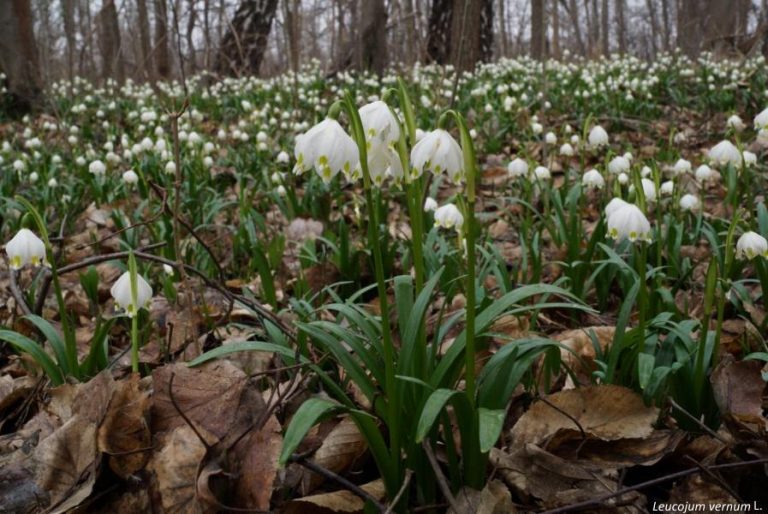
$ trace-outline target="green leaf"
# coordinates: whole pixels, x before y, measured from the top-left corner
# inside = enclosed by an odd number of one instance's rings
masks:
[[[638,355],[638,377],[641,389],[645,390],[649,384],[652,376],[655,364],[655,356],[647,353],[642,353]]]
[[[273,353],[277,353],[289,359],[294,359],[297,353],[289,348],[275,344],[257,341],[246,341],[224,345],[209,351],[201,355],[188,363],[188,367],[194,367],[204,363],[224,356],[233,353],[245,351],[257,351]],[[302,362],[308,362],[305,358],[301,358]]]
[[[420,444],[426,437],[432,429],[438,417],[449,401],[456,407],[457,413],[457,417],[460,427],[468,423],[471,423],[472,411],[465,392],[448,389],[437,389],[429,397],[422,410],[417,426],[415,441]]]
[[[24,317],[36,326],[50,344],[58,362],[59,367],[65,376],[73,373],[69,368],[69,357],[67,354],[66,346],[63,340],[51,323],[39,316],[34,314]]]
[[[282,467],[286,464],[295,450],[301,443],[306,435],[313,426],[325,417],[346,409],[342,405],[328,400],[316,398],[311,398],[302,404],[294,415],[284,435],[283,445],[278,464]]]
[[[46,352],[42,349],[38,343],[22,335],[12,331],[6,330],[0,330],[0,340],[6,341],[18,350],[29,354],[42,368],[55,387],[64,383],[64,378],[61,371]]]
[[[480,451],[483,453],[490,451],[496,443],[502,431],[506,415],[506,411],[502,409],[494,409],[478,408],[479,420],[479,427]]]

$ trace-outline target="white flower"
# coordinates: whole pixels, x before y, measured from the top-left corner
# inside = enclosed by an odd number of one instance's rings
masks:
[[[690,173],[692,170],[692,166],[690,161],[683,159],[679,159],[673,167],[673,171],[675,175]]]
[[[691,211],[696,210],[700,206],[700,202],[698,197],[692,194],[685,194],[680,200],[679,204],[681,209],[685,211]]]
[[[54,188],[58,186],[58,182],[55,177],[53,177],[49,179],[47,184],[49,188]]]
[[[552,132],[548,132],[545,136],[545,142],[550,145],[552,145],[556,144],[557,140],[557,136]]]
[[[442,129],[437,129],[426,134],[413,148],[410,155],[412,168],[411,173],[412,178],[418,178],[426,169],[435,174],[446,173],[455,182],[459,182],[463,179],[464,171],[463,153],[460,146],[448,132]]]
[[[708,154],[711,161],[715,163],[715,164],[726,165],[730,163],[736,166],[740,165],[742,157],[737,147],[727,140],[723,140],[712,148],[710,149]]]
[[[404,174],[398,153],[389,145],[378,139],[375,139],[369,142],[369,147],[367,153],[368,166],[371,180],[376,186],[381,186],[386,177],[391,177],[396,181],[402,180]],[[347,178],[356,179],[355,174],[361,171],[356,167],[353,176]]]
[[[738,115],[734,114],[727,119],[726,126],[738,132],[743,131],[746,127],[743,121]]]
[[[695,174],[696,180],[700,182],[706,182],[715,179],[715,174],[714,170],[705,164],[703,164],[696,168]]]
[[[46,257],[46,251],[44,242],[29,229],[23,228],[5,245],[6,252],[10,261],[10,269],[17,270],[27,264],[31,264],[35,266],[42,264],[47,264]]]
[[[617,178],[619,183],[622,185],[626,185],[629,181],[629,177],[627,173],[620,173]]]
[[[550,170],[546,167],[542,166],[537,166],[534,171],[534,173],[535,177],[539,180],[547,180],[551,178],[551,174]]]
[[[100,160],[95,160],[90,163],[88,168],[90,173],[96,176],[104,175],[106,171],[106,165]]]
[[[594,148],[597,148],[608,145],[609,141],[608,134],[599,124],[591,129],[588,138],[589,145]]]
[[[574,149],[571,144],[568,143],[564,143],[560,148],[559,152],[561,156],[563,156],[570,157],[574,155]]]
[[[263,131],[259,131],[256,136],[257,143],[264,143],[268,141],[268,135]]]
[[[641,241],[651,242],[651,229],[649,221],[640,209],[636,205],[626,203],[619,206],[608,215],[607,223],[609,236],[616,240],[628,239],[632,242]]]
[[[582,184],[586,187],[601,189],[605,186],[605,181],[600,172],[595,169],[591,169],[585,173],[582,178]]]
[[[423,206],[424,212],[426,212],[435,211],[438,207],[436,200],[431,197],[427,197],[424,203],[424,208]]]
[[[127,170],[122,174],[122,178],[125,183],[128,184],[132,185],[138,183],[139,178],[137,174],[134,170]]]
[[[765,129],[760,129],[755,140],[759,143],[764,146],[768,146],[768,129],[764,128]]]
[[[621,156],[617,156],[610,161],[608,165],[608,171],[612,174],[617,175],[621,173],[626,173],[630,168],[630,163],[625,157]]]
[[[286,188],[281,184],[276,189],[277,194],[282,197],[286,196],[287,192]]]
[[[746,150],[743,152],[743,156],[744,164],[747,166],[751,166],[756,164],[757,162],[757,155],[752,152]]]
[[[757,256],[762,256],[768,259],[768,241],[762,236],[754,232],[750,231],[742,235],[737,242],[736,249],[736,257],[740,259],[745,257],[749,260]]]
[[[662,196],[670,196],[673,194],[674,190],[674,182],[671,180],[663,182],[660,186],[660,191],[659,191]]]
[[[36,183],[39,178],[39,174],[36,172],[32,172],[29,176],[29,181],[32,183]]]
[[[454,228],[458,231],[460,231],[464,221],[463,216],[458,208],[453,204],[449,203],[438,208],[434,211],[435,226],[439,226],[447,229]]]
[[[521,177],[527,175],[529,170],[529,166],[527,162],[521,158],[517,158],[510,162],[507,169],[509,177]]]
[[[378,138],[385,143],[394,143],[400,139],[400,128],[399,123],[386,103],[379,100],[365,105],[360,108],[359,112],[365,133],[366,139],[370,140],[374,138]]]
[[[163,264],[163,270],[165,274],[171,276],[174,274],[174,267],[168,264]]]
[[[604,210],[606,217],[610,217],[612,213],[621,207],[627,204],[627,202],[620,198],[616,197],[609,201]]]
[[[336,120],[327,118],[296,138],[295,155],[297,162],[293,173],[300,174],[307,170],[308,166],[313,167],[324,182],[328,183],[340,172],[350,175],[355,167],[359,162],[359,152],[356,144]]]
[[[654,181],[646,178],[642,178],[641,182],[645,199],[649,202],[655,202],[657,198],[657,193]]]
[[[653,172],[653,170],[648,166],[642,166],[640,174],[642,178],[647,178],[651,176]]]
[[[174,161],[168,161],[165,165],[164,169],[165,173],[170,175],[175,174],[177,169]]]
[[[768,128],[768,107],[754,117],[754,126],[755,130],[760,130]]]
[[[536,135],[542,134],[540,133],[543,132],[543,125],[537,122],[533,122],[531,125],[532,132]]]
[[[26,164],[21,160],[18,159],[14,161],[12,166],[15,171],[20,172],[24,171],[26,168]]]
[[[285,151],[280,151],[276,158],[276,162],[281,164],[285,164],[290,162],[290,158],[289,154]]]
[[[132,317],[137,313],[139,309],[147,306],[152,297],[153,293],[152,288],[142,276],[137,274],[136,279],[136,290],[135,292],[136,304],[134,304],[131,283],[130,272],[125,271],[113,285],[110,292],[115,301],[116,308],[120,308],[125,309],[127,316]]]

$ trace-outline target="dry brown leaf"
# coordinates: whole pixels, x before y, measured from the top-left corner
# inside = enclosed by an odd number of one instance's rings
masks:
[[[592,372],[596,369],[595,362],[595,348],[592,341],[593,335],[603,351],[614,340],[615,332],[615,327],[609,326],[594,326],[585,328],[565,331],[553,337],[568,349],[561,349],[561,359],[573,372],[578,380],[579,385],[590,385]],[[578,385],[573,382],[573,377],[569,374],[563,389],[571,389]]]
[[[206,450],[194,431],[188,425],[183,425],[160,437],[161,449],[154,454],[146,469],[153,471],[156,479],[156,488],[155,495],[159,496],[160,503],[165,512],[171,512],[177,514],[199,514],[213,511],[197,500],[196,495],[196,487],[198,472],[198,466],[204,455]]]
[[[640,396],[627,388],[611,385],[600,385],[559,392],[546,397],[547,402],[541,401],[534,403],[513,428],[512,434],[515,444],[524,445],[529,443],[538,444],[545,443],[556,435],[557,444],[569,439],[582,438],[581,429],[585,432],[584,436],[609,441],[631,438],[645,438],[653,433],[652,423],[658,418],[658,409],[654,407],[647,407]],[[554,447],[558,446],[553,442],[549,442]]]
[[[241,460],[238,464],[239,474],[236,491],[239,504],[251,509],[267,511],[269,508],[272,489],[278,470],[277,462],[282,446],[282,431],[279,423],[273,415],[261,430],[252,433],[235,446],[233,453]]]
[[[712,373],[711,378],[714,396],[720,410],[728,421],[734,422],[741,427],[753,432],[764,433],[768,426],[768,422],[762,412],[762,399],[766,384],[761,375],[763,363],[755,360],[741,361],[736,362],[730,355],[726,355]]]
[[[31,392],[35,385],[35,380],[31,377],[25,376],[14,378],[9,375],[4,375],[0,377],[0,413]]]
[[[456,501],[456,505],[448,510],[448,514],[462,514],[466,513],[483,514],[515,514],[517,510],[512,503],[511,494],[507,487],[500,480],[490,480],[481,491],[466,487],[461,490],[455,495]]]
[[[331,431],[324,439],[321,446],[315,453],[312,460],[324,468],[337,473],[341,473],[351,467],[366,451],[367,445],[357,426],[350,417],[344,417]],[[307,470],[302,480],[301,494],[306,495],[323,482],[323,478]]]
[[[285,514],[322,514],[345,513],[362,513],[365,504],[363,500],[347,490],[341,490],[328,493],[318,494],[297,499],[290,502],[285,510]],[[361,486],[362,489],[379,501],[385,496],[385,488],[382,480],[377,480]]]
[[[110,454],[109,463],[112,470],[120,477],[127,478],[144,467],[150,457],[151,445],[151,435],[149,428],[148,420],[150,401],[149,393],[141,383],[138,374],[132,374],[128,380],[119,382],[105,418],[98,431],[98,445],[100,451]]]

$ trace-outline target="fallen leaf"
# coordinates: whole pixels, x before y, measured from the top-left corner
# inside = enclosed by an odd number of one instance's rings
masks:
[[[490,480],[481,491],[466,487],[462,489],[455,495],[456,501],[456,505],[448,510],[448,514],[462,514],[466,513],[483,514],[512,514],[518,512],[512,503],[511,494],[507,487],[500,480]]]
[[[345,513],[362,513],[365,503],[361,498],[346,490],[340,490],[338,491],[308,496],[291,501],[286,507],[285,514],[322,514]],[[383,480],[377,480],[361,486],[362,489],[379,501],[386,495]]]
[[[367,445],[357,426],[350,417],[344,417],[330,432],[324,439],[320,447],[312,457],[312,461],[326,469],[340,474],[351,467],[366,451]],[[302,481],[302,493],[306,495],[322,483],[324,479],[320,476],[307,470]]]
[[[766,384],[761,375],[763,363],[755,360],[740,361],[736,362],[731,356],[725,356],[712,373],[711,378],[715,400],[721,413],[740,423],[754,426],[754,430],[765,430],[768,426],[768,422],[763,415],[762,399]]]

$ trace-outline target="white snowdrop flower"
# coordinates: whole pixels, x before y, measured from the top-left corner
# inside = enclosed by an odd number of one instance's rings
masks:
[[[460,146],[448,132],[442,129],[437,129],[426,134],[413,148],[410,155],[411,165],[411,178],[418,178],[426,169],[435,174],[445,173],[455,182],[460,182],[463,178],[465,170],[464,169],[463,154]]]
[[[174,274],[174,267],[168,264],[163,264],[163,270],[165,274],[171,276]]]
[[[687,135],[683,132],[676,132],[673,138],[673,142],[676,144],[681,144],[686,142],[687,140]]]
[[[166,174],[175,174],[177,169],[176,165],[174,161],[169,161],[164,165],[164,170]]]
[[[768,128],[768,107],[755,116],[754,121],[754,126],[755,130],[760,130]]]
[[[708,155],[711,161],[716,164],[723,165],[732,164],[735,166],[740,166],[742,158],[738,148],[729,141],[724,140],[719,143],[709,150]]]
[[[652,169],[648,166],[643,166],[640,172],[641,178],[647,178],[651,176],[652,174]]]
[[[680,200],[679,204],[681,209],[685,211],[693,211],[698,209],[700,205],[700,201],[698,197],[692,194],[685,194]]]
[[[605,181],[603,177],[600,172],[595,169],[591,169],[585,173],[582,178],[582,184],[586,187],[598,189],[602,189],[605,185]]]
[[[88,165],[89,172],[95,176],[103,176],[106,171],[106,165],[100,160],[94,160]]]
[[[716,175],[715,174],[714,170],[707,165],[703,164],[698,166],[695,172],[695,177],[698,182],[706,182],[714,179]]]
[[[44,242],[29,229],[23,228],[4,246],[9,259],[9,265],[12,270],[17,270],[28,264],[35,266],[42,264],[47,264],[45,246]]]
[[[609,141],[609,137],[607,131],[599,125],[595,125],[591,130],[588,136],[588,140],[589,144],[592,148],[599,148],[608,145]]]
[[[508,176],[514,178],[526,176],[529,170],[529,164],[524,160],[518,157],[509,163],[507,168]]]
[[[608,164],[608,171],[612,174],[617,175],[621,173],[625,173],[629,171],[630,167],[630,163],[625,157],[621,156],[617,156],[612,159]]]
[[[561,156],[570,157],[574,155],[574,148],[568,143],[566,143],[560,146],[559,152]]]
[[[257,143],[264,143],[268,141],[268,135],[263,131],[259,131],[256,136],[256,139]]]
[[[282,174],[278,172],[274,172],[270,177],[270,180],[275,184],[282,182],[283,178]]]
[[[649,202],[655,202],[657,198],[657,193],[654,181],[646,178],[642,178],[641,182],[645,199]]]
[[[692,166],[690,161],[681,158],[677,161],[673,167],[673,171],[675,175],[678,175],[690,173],[692,170]]]
[[[30,183],[34,183],[38,181],[39,177],[38,173],[36,172],[31,172],[28,178],[30,182]]]
[[[78,166],[86,166],[84,165],[88,162],[87,161],[84,156],[78,156],[75,161]]]
[[[757,162],[757,156],[755,153],[748,151],[745,150],[742,155],[743,155],[744,164],[747,166],[751,166],[756,164]]]
[[[663,182],[660,186],[660,191],[661,196],[670,196],[673,194],[674,190],[674,182],[671,180]]]
[[[127,184],[132,185],[138,183],[139,178],[137,174],[134,170],[126,170],[122,175],[122,180]]]
[[[758,143],[764,146],[768,146],[768,129],[763,128],[765,129],[760,129],[757,135],[756,140]]]
[[[477,137],[478,133],[477,133],[476,129],[473,128],[469,130],[469,132],[470,138],[474,140],[478,138]]]
[[[761,235],[751,231],[748,231],[739,238],[736,245],[736,257],[740,259],[746,258],[746,259],[750,260],[757,256],[762,256],[768,259],[768,241]]]
[[[70,145],[74,145],[73,146],[77,144],[78,140],[77,136],[73,135],[69,135],[71,136],[68,136],[67,141]]]
[[[628,203],[624,203],[611,212],[607,219],[608,231],[609,236],[615,240],[619,241],[624,239],[628,239],[632,242],[651,242],[651,229],[649,221],[643,213],[637,206]]]
[[[385,102],[379,100],[366,104],[360,108],[359,112],[365,134],[367,139],[379,138],[383,142],[390,144],[397,142],[400,137],[400,125],[389,107]]]
[[[438,205],[435,199],[431,197],[427,197],[424,203],[424,212],[431,212],[435,211],[438,207]]]
[[[290,162],[290,158],[289,154],[285,151],[280,151],[282,152],[279,152],[276,158],[276,162],[280,164],[286,164]]]
[[[212,167],[214,163],[213,157],[209,156],[205,156],[203,159],[203,164],[206,169],[208,169]]]
[[[727,120],[726,125],[728,128],[732,129],[737,132],[742,132],[746,127],[746,126],[742,119],[737,115],[735,114],[730,116]]]
[[[426,134],[427,133],[423,130],[419,128],[417,128],[416,131],[416,142],[418,142],[422,140]]]
[[[553,145],[557,143],[557,139],[556,135],[552,132],[547,132],[545,136],[545,142],[550,145]]]
[[[551,174],[550,170],[546,167],[542,166],[537,166],[534,170],[534,174],[537,179],[540,180],[547,180],[551,178]]]
[[[295,151],[296,163],[293,173],[300,174],[312,167],[325,183],[329,183],[340,171],[349,176],[359,161],[359,152],[356,144],[336,120],[328,118],[311,128],[303,134],[297,136]]]
[[[14,161],[12,165],[13,169],[17,172],[22,172],[26,169],[26,165],[23,160],[18,159]]]
[[[276,189],[277,194],[282,197],[286,196],[287,192],[286,188],[281,184]]]
[[[542,134],[543,130],[543,125],[537,122],[535,122],[531,124],[531,126],[532,132],[536,135]]]
[[[633,161],[634,157],[632,153],[627,151],[623,155],[624,158],[631,163]]]
[[[111,164],[116,164],[120,162],[120,158],[116,153],[112,152],[108,152],[105,157],[107,161]]]
[[[370,141],[367,155],[369,172],[371,180],[373,184],[380,187],[388,176],[392,177],[397,181],[401,180],[404,174],[399,156],[394,148],[379,139],[374,139]],[[354,180],[360,176],[361,170],[357,165],[352,175],[347,177],[350,180]]]
[[[629,181],[629,177],[627,173],[620,173],[617,178],[618,182],[622,185],[626,185]]]
[[[435,225],[440,227],[449,229],[454,228],[458,231],[460,231],[463,225],[464,219],[459,209],[453,204],[449,203],[438,208],[434,211]]]
[[[269,148],[268,144],[264,142],[259,142],[261,143],[257,143],[257,148],[259,151],[266,152]]]
[[[574,146],[578,146],[580,142],[580,136],[573,134],[570,139],[570,143]]]
[[[129,317],[135,316],[139,309],[147,307],[152,297],[153,293],[152,288],[142,276],[137,274],[136,279],[136,289],[135,294],[136,302],[134,305],[131,282],[130,273],[126,270],[113,285],[110,292],[114,299],[116,308],[120,308],[124,309]]]
[[[47,184],[49,188],[54,188],[58,186],[58,183],[55,177],[53,177],[49,179]]]

